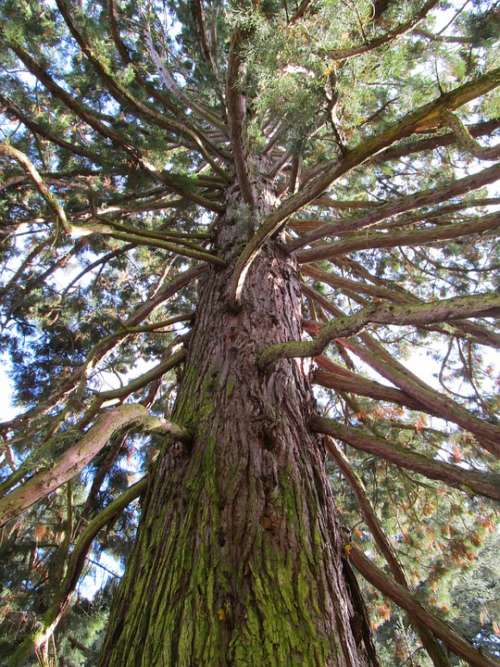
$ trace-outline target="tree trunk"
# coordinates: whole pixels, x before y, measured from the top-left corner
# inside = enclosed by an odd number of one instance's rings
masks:
[[[107,667],[197,667],[309,665],[319,667],[376,665],[364,609],[350,569],[342,557],[342,545],[331,488],[325,470],[325,453],[320,438],[308,431],[307,424],[314,407],[307,360],[283,360],[267,372],[257,370],[256,355],[265,345],[300,338],[302,322],[298,276],[295,262],[285,255],[278,240],[269,242],[251,268],[245,282],[243,306],[238,314],[227,311],[226,289],[234,260],[251,231],[245,206],[230,205],[217,236],[218,252],[231,264],[225,271],[213,267],[201,287],[200,299],[173,420],[195,433],[192,447],[170,441],[156,461],[147,492],[138,536],[111,618],[100,664]]]

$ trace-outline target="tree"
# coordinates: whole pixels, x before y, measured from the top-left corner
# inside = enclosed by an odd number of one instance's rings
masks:
[[[327,1],[228,3],[219,1],[4,2],[2,8],[2,211],[2,341],[10,355],[19,414],[3,423],[0,519],[2,526],[2,652],[10,666],[37,659],[43,664],[159,665],[378,665],[373,635],[383,639],[393,603],[405,610],[379,654],[395,643],[390,663],[433,664],[497,665],[481,648],[495,648],[493,619],[484,616],[479,634],[466,640],[447,622],[443,586],[455,571],[469,567],[493,523],[500,486],[494,463],[500,449],[490,352],[500,343],[492,321],[500,313],[500,298],[494,290],[495,234],[500,222],[493,185],[500,172],[491,138],[499,126],[492,44],[499,15],[496,4],[478,1],[455,8],[444,2]],[[127,562],[119,590],[109,583],[89,602],[74,594],[78,583],[103,551]],[[411,351],[433,349],[437,383],[411,367]]]

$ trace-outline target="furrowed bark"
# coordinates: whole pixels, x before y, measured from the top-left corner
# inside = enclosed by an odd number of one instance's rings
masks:
[[[271,375],[259,373],[256,356],[264,340],[282,341],[301,333],[300,291],[296,266],[274,242],[264,249],[249,273],[242,308],[237,314],[227,309],[226,284],[232,268],[222,271],[210,269],[202,291],[173,419],[194,434],[191,447],[174,446],[161,453],[152,472],[137,540],[112,617],[100,664],[107,667],[179,665],[264,665],[274,667],[298,663],[318,667],[376,665],[367,628],[361,636],[354,629],[354,619],[364,611],[353,598],[342,570],[342,545],[332,493],[324,466],[324,451],[320,440],[308,431],[307,422],[313,407],[307,362],[283,360]],[[219,228],[217,244],[222,257],[235,259],[241,228],[230,221]]]

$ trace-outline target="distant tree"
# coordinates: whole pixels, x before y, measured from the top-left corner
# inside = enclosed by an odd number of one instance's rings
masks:
[[[130,0],[4,0],[1,5],[2,221],[1,342],[9,354],[18,415],[2,423],[0,501],[1,664],[136,666],[317,666],[495,664],[494,619],[483,613],[477,634],[460,625],[467,639],[445,621],[472,598],[466,587],[485,572],[483,566],[458,590],[450,582],[471,569],[486,536],[494,530],[494,501],[500,498],[495,462],[500,450],[492,351],[500,342],[493,320],[500,312],[500,298],[494,286],[500,199],[492,187],[500,173],[493,137],[500,126],[493,45],[499,21],[498,2],[396,2],[389,0],[257,0],[253,2]],[[89,578],[104,569],[107,580],[93,597]],[[114,583],[124,562],[123,582]]]

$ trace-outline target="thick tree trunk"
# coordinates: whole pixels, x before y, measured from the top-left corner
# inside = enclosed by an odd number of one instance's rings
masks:
[[[257,370],[256,355],[265,345],[301,337],[300,291],[295,263],[282,252],[278,241],[272,241],[254,263],[246,279],[243,308],[237,315],[227,310],[226,289],[231,270],[212,269],[203,286],[173,421],[193,430],[192,447],[170,441],[156,463],[146,498],[136,546],[130,559],[110,623],[101,661],[101,666],[194,667],[311,665],[317,667],[375,665],[365,614],[351,571],[342,559],[342,546],[330,484],[325,472],[325,452],[318,437],[306,428],[314,407],[307,360],[283,360],[267,373]],[[248,233],[235,212],[232,225],[227,222],[218,234],[219,251],[230,261],[239,253],[235,243]]]

